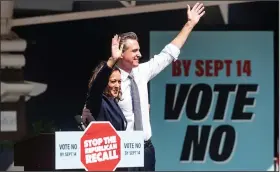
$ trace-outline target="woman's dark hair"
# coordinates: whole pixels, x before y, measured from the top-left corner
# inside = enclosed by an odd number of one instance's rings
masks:
[[[102,61],[93,71],[92,77],[90,78],[88,86],[90,90],[90,86],[91,87],[93,81],[94,81],[97,75],[105,64],[107,63],[106,61]],[[118,95],[116,98],[117,101],[121,100],[122,94],[121,88]],[[104,89],[104,93],[106,96],[110,96],[110,94],[107,88],[107,86],[105,90]],[[117,71],[119,71],[121,73],[120,69],[114,66],[112,72]]]

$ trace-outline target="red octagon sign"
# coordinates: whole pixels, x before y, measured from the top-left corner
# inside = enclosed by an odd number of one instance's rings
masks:
[[[80,149],[81,161],[87,171],[114,171],[121,159],[121,140],[118,134],[113,126],[108,122],[91,122],[84,132],[83,136],[81,137],[80,144]]]

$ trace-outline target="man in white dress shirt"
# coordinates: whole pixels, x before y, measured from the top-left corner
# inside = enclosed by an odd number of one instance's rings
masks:
[[[117,64],[121,71],[121,76],[122,80],[121,87],[123,100],[118,103],[127,120],[127,131],[142,130],[144,131],[145,148],[144,153],[144,168],[135,168],[130,170],[137,171],[155,171],[155,152],[154,147],[151,141],[151,136],[152,136],[149,112],[148,91],[147,83],[158,74],[173,61],[175,61],[180,54],[180,50],[186,41],[191,31],[205,13],[203,4],[197,2],[191,10],[188,5],[187,14],[188,19],[179,34],[172,40],[170,44],[166,45],[162,51],[145,63],[139,64],[139,58],[141,58],[140,48],[136,34],[132,32],[124,33],[120,35],[120,45],[123,45],[123,52]],[[91,115],[88,109],[84,108],[82,116],[86,117]]]
[[[147,62],[145,63],[139,64],[139,58],[141,58],[140,47],[138,41],[137,35],[132,32],[124,33],[120,35],[120,45],[124,45],[122,56],[119,60],[117,64],[121,70],[121,74],[122,82],[121,87],[123,95],[122,96],[123,100],[118,103],[127,120],[127,131],[131,131],[135,130],[136,120],[135,121],[136,115],[133,106],[133,97],[131,88],[132,82],[135,82],[138,88],[140,100],[139,107],[139,112],[142,117],[141,128],[144,132],[145,147],[144,168],[139,169],[137,170],[151,171],[155,171],[155,151],[151,141],[151,136],[152,136],[149,112],[148,94],[148,90],[147,83],[154,77],[158,74],[173,61],[176,60],[180,53],[180,49],[184,44],[187,38],[194,27],[205,13],[203,4],[197,2],[191,10],[189,6],[188,7],[187,15],[188,19],[179,34],[172,40],[170,44],[166,45],[162,51],[157,55],[156,55]],[[131,81],[130,74],[135,81]]]

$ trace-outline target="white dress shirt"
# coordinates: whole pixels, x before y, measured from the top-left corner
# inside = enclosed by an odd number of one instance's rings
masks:
[[[149,111],[148,92],[148,88],[147,83],[154,77],[159,73],[174,60],[175,61],[178,57],[181,51],[176,46],[172,44],[168,44],[158,55],[156,55],[147,62],[140,64],[137,68],[133,68],[132,72],[135,81],[138,87],[139,92],[142,117],[142,121],[144,134],[144,140],[149,140],[152,136],[150,120]],[[121,69],[121,78],[122,80],[121,87],[123,95],[122,96],[122,100],[118,103],[127,120],[127,131],[134,131],[134,115],[132,107],[132,100],[131,96],[130,87],[131,82],[128,77],[129,73],[126,72]],[[159,114],[154,114],[157,115]]]

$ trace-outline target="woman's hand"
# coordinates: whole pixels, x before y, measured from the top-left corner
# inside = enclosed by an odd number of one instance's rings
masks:
[[[118,59],[122,57],[123,45],[120,46],[119,44],[120,40],[120,37],[117,35],[115,35],[112,39],[112,43],[111,48],[112,58],[117,60]]]
[[[90,110],[85,107],[84,108],[82,112],[82,120],[84,124],[87,124],[92,121],[89,119],[93,119],[92,112],[91,114]]]
[[[116,35],[112,38],[111,51],[111,56],[108,61],[107,63],[109,67],[113,67],[115,63],[116,63],[118,59],[122,58],[123,45],[120,46],[119,44],[120,42],[120,37],[117,35]]]

